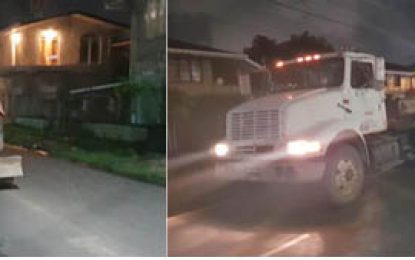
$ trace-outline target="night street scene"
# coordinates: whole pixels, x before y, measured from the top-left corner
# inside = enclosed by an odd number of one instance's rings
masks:
[[[166,141],[165,85],[166,33],[166,0],[1,0],[0,5],[0,109],[1,123],[0,148],[0,255],[25,257],[108,256],[166,256],[166,193],[165,189]]]
[[[411,223],[415,216],[415,130],[415,35],[411,33],[414,26],[415,1],[406,0],[311,0],[307,1],[279,0],[242,1],[238,0],[169,0],[168,10],[168,255],[173,256],[415,256],[415,228]]]

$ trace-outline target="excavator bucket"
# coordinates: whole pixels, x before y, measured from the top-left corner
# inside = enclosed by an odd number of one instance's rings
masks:
[[[0,158],[0,181],[2,177],[3,178],[10,178],[19,177],[23,176],[22,161],[22,156],[16,155],[13,156],[1,157]]]

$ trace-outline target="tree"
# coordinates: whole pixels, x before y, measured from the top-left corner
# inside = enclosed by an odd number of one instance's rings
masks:
[[[249,57],[255,61],[264,65],[269,66],[276,60],[281,59],[291,59],[305,54],[316,53],[321,53],[334,51],[334,47],[323,37],[319,37],[311,34],[307,31],[300,34],[292,34],[289,40],[284,42],[279,43],[274,39],[261,35],[256,35],[252,42],[251,47],[245,48],[244,51]]]
[[[275,39],[271,39],[266,36],[262,35],[256,35],[252,41],[251,47],[246,48],[244,49],[244,53],[248,55],[251,59],[261,64],[268,64],[270,61],[270,59],[274,59],[277,55],[278,45]]]

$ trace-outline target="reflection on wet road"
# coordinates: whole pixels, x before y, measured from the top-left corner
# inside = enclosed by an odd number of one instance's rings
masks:
[[[384,175],[368,180],[364,194],[358,202],[346,208],[331,208],[324,204],[319,186],[271,185],[232,183],[220,185],[210,184],[208,180],[195,172],[176,178],[169,178],[169,204],[168,235],[169,255],[176,256],[190,255],[223,256],[366,256],[415,255],[415,226],[411,224],[415,218],[415,175],[412,171],[414,166],[406,165]]]

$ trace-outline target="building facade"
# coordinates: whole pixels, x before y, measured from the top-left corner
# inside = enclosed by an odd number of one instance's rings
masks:
[[[69,102],[70,98],[69,91],[73,89],[108,83],[128,76],[128,69],[129,57],[123,58],[122,53],[113,45],[114,39],[129,34],[129,27],[101,18],[81,13],[70,13],[62,15],[35,20],[25,23],[10,26],[0,31],[0,95],[4,100],[9,120],[27,118],[47,121],[50,126],[57,126],[59,120],[69,117],[72,113]],[[90,97],[81,99],[80,106],[87,115],[90,102],[99,103],[103,111],[115,110],[113,97],[107,96],[104,100],[102,96],[91,98],[97,99],[92,101]],[[99,116],[85,117],[85,115],[74,115],[79,119],[92,120],[101,120]],[[108,120],[112,121],[115,116],[108,115]]]
[[[175,40],[169,40],[168,52],[169,56],[168,65],[169,71],[168,76],[169,90],[183,91],[191,95],[206,94],[238,94],[248,96],[252,94],[251,79],[251,73],[261,69],[260,65],[252,61],[244,54],[234,53],[226,51]]]
[[[263,70],[260,65],[252,61],[245,54],[234,53],[205,46],[174,40],[168,40],[168,76],[169,114],[168,131],[169,142],[168,147],[171,156],[206,149],[214,142],[225,136],[225,117],[228,109],[241,102],[252,97],[253,89],[251,82],[251,74]]]

